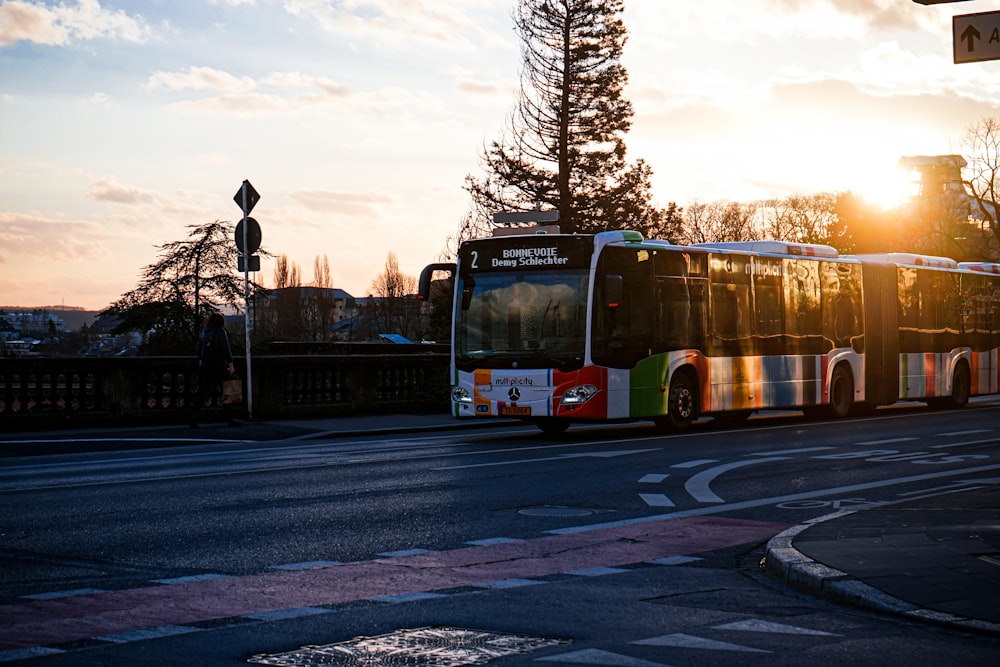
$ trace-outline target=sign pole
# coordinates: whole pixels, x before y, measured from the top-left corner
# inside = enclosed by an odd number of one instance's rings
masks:
[[[248,180],[244,180],[241,188],[242,192],[243,234],[243,241],[242,250],[244,262],[244,298],[245,348],[247,400],[247,415],[251,420],[253,416],[253,397],[251,355],[250,297],[249,292],[249,273],[250,265],[247,239],[248,225],[247,219],[252,206],[248,200],[248,192],[252,187]]]

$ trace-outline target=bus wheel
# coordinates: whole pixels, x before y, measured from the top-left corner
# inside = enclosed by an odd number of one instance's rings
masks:
[[[854,387],[851,373],[844,365],[838,365],[834,370],[830,384],[830,396],[829,411],[832,416],[838,418],[846,417],[850,411],[853,404]]]
[[[548,435],[558,435],[563,433],[568,429],[570,422],[564,419],[548,418],[537,419],[535,424],[542,432]]]
[[[697,416],[698,409],[697,392],[697,384],[688,373],[682,371],[675,373],[670,385],[667,408],[667,420],[674,429],[681,430],[687,428]]]
[[[969,368],[964,362],[959,362],[955,369],[952,382],[952,390],[949,402],[949,407],[958,408],[965,406],[968,401],[971,391],[971,380]]]

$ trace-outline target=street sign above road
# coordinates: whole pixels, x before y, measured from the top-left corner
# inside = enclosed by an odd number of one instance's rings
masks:
[[[239,222],[236,227],[234,236],[237,247],[242,254],[252,254],[259,249],[262,238],[262,232],[259,224],[253,217],[247,217]],[[244,231],[244,222],[248,226]],[[246,247],[243,246],[245,241]]]
[[[956,64],[1000,59],[1000,11],[973,14],[959,15],[953,16],[953,46],[954,60]]]
[[[496,224],[505,224],[555,222],[559,220],[559,211],[555,210],[548,210],[546,211],[536,210],[521,212],[509,212],[495,213],[492,221]]]
[[[261,197],[248,180],[244,180],[240,188],[234,196],[234,201],[238,207],[242,210],[244,206],[247,207],[243,211],[244,216],[250,215],[249,214]]]

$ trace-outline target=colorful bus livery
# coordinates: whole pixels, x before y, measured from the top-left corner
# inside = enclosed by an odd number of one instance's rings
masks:
[[[1000,264],[957,264],[950,259],[900,254],[842,256],[828,246],[767,241],[676,246],[626,231],[592,235],[530,234],[469,241],[460,246],[457,265],[430,265],[421,277],[421,295],[425,297],[433,270],[449,269],[455,280],[452,347],[452,410],[457,417],[509,417],[533,421],[546,431],[560,431],[574,421],[649,420],[683,429],[702,414],[735,421],[762,409],[789,408],[844,417],[854,406],[877,406],[912,399],[961,406],[973,395],[1000,393]]]

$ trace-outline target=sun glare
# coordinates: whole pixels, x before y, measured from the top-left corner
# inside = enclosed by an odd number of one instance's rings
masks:
[[[911,175],[908,171],[898,168],[895,164],[887,165],[886,173],[882,174],[873,173],[856,189],[856,193],[881,210],[888,210],[900,207],[908,200],[912,193]]]

